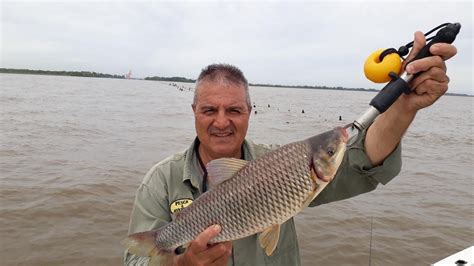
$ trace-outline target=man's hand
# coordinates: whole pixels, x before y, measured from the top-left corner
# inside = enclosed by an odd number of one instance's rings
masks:
[[[209,227],[196,237],[196,239],[192,241],[184,253],[175,257],[174,260],[174,264],[179,266],[198,265],[202,266],[207,265],[227,265],[228,260],[232,252],[232,241],[214,244],[212,245],[208,244],[210,240],[219,234],[222,228],[218,225],[214,225]]]
[[[423,72],[410,83],[410,87],[414,90],[411,94],[407,95],[405,94],[401,96],[399,101],[403,103],[405,110],[415,112],[432,104],[446,92],[448,88],[449,79],[446,73],[447,69],[445,63],[445,61],[456,55],[457,51],[456,47],[450,44],[442,43],[438,43],[430,46],[430,52],[433,56],[420,59],[408,64],[406,69],[407,73],[412,74]],[[413,49],[411,51],[405,62],[411,61],[426,44],[425,38],[422,32],[415,32],[414,43]]]
[[[430,53],[434,55],[414,61],[407,65],[406,71],[411,74],[423,72],[413,80],[409,84],[412,89],[412,93],[408,94],[402,94],[394,104],[384,113],[378,117],[368,129],[365,141],[365,147],[366,153],[373,166],[380,165],[397,146],[409,126],[412,122],[418,110],[429,106],[435,102],[447,91],[449,79],[446,73],[446,66],[444,61],[454,56],[458,52],[452,44],[438,43],[430,46]],[[409,62],[424,46],[426,42],[424,35],[420,32],[415,32],[414,45],[406,61]]]

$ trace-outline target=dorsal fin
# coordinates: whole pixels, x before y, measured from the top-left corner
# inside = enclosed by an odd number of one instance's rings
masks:
[[[231,178],[242,168],[249,162],[240,159],[230,158],[222,158],[218,159],[212,161],[208,163],[206,167],[208,174],[208,183],[209,189],[211,189]]]

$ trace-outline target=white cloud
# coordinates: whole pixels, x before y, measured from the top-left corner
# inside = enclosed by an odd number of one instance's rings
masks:
[[[466,92],[474,94],[471,77],[464,74],[472,72],[472,2],[401,2],[177,2],[124,2],[23,3],[2,2],[2,54],[1,67],[65,70],[87,70],[118,74],[124,73],[131,69],[136,76],[142,77],[155,75],[196,77],[202,67],[212,62],[229,62],[241,67],[251,82],[289,84],[315,84],[331,86],[362,87],[381,87],[364,79],[362,71],[363,61],[373,50],[384,47],[397,47],[410,41],[415,30],[426,31],[444,22],[461,22],[462,29],[455,43],[460,53],[448,63],[453,92]]]

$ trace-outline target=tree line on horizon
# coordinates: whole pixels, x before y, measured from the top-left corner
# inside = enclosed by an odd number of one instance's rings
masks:
[[[87,77],[112,78],[124,79],[126,75],[116,75],[87,71],[60,71],[40,70],[20,69],[0,68],[0,73],[27,74],[52,75]],[[293,85],[264,84],[254,83],[249,83],[250,86],[268,87],[293,88],[301,88],[310,89],[315,88],[319,89],[348,90],[356,90],[375,91],[375,89],[353,88],[334,87],[322,86]],[[195,83],[197,80],[183,77],[176,76],[172,77],[166,77],[154,76],[144,78],[144,80],[161,81],[176,82],[191,83]]]
[[[55,75],[66,76],[87,77],[108,78],[125,79],[125,75],[106,74],[102,73],[87,71],[61,71],[39,70],[22,69],[0,68],[0,73],[19,74]],[[370,88],[369,89],[363,88],[347,88],[339,86],[335,87],[323,86],[295,85],[262,84],[256,83],[249,83],[250,86],[265,87],[287,88],[310,89],[338,90],[357,91],[367,91],[376,92],[380,90]],[[144,78],[144,80],[173,82],[194,83],[196,82],[196,80],[178,76],[172,77],[164,77],[154,76]],[[449,93],[449,92],[445,95],[460,96],[466,96],[473,97],[473,95],[454,93]]]
[[[189,83],[194,83],[197,81],[193,79],[189,79],[184,77],[164,77],[154,76],[152,77],[146,77],[144,80],[164,81],[180,82]]]
[[[366,91],[378,91],[374,89],[356,88],[346,88],[338,86],[338,87],[319,86],[299,85],[287,85],[269,84],[249,83],[249,86],[267,87],[288,88],[294,88],[311,89],[315,89],[338,90],[343,90]],[[183,77],[164,77],[154,76],[152,77],[146,77],[145,80],[161,81],[176,82],[190,83],[194,83],[197,81],[196,80]]]
[[[89,77],[108,78],[125,79],[125,75],[114,75],[88,71],[60,71],[40,70],[20,69],[0,68],[0,73],[21,74],[26,74],[49,75],[69,76],[84,77]]]

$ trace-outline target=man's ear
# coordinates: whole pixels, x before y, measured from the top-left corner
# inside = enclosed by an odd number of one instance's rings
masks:
[[[193,104],[191,104],[192,109],[195,114],[196,111],[196,106]]]

